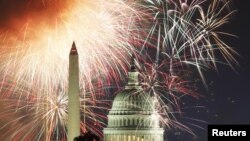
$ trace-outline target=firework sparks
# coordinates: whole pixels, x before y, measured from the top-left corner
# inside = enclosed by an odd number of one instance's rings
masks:
[[[49,96],[45,95],[41,97],[35,93],[29,93],[29,97],[22,96],[18,95],[18,93],[9,97],[1,97],[1,102],[6,106],[3,110],[0,115],[0,119],[7,117],[11,115],[19,115],[13,120],[8,120],[0,129],[5,131],[4,134],[1,134],[0,138],[4,139],[15,140],[65,140],[67,139],[66,135],[67,131],[66,127],[67,123],[68,108],[68,95],[59,87],[56,94]],[[104,127],[106,118],[105,113],[101,112],[103,110],[107,111],[110,102],[92,97],[93,92],[89,92],[84,96],[82,95],[80,100],[81,104],[81,111],[82,115],[81,130],[83,132],[90,130],[99,136],[102,136],[101,129]],[[14,132],[10,127],[16,127]]]
[[[7,30],[0,28],[0,43],[1,53],[0,58],[1,86],[0,84],[1,97],[5,100],[7,111],[2,113],[1,118],[16,113],[22,112],[23,114],[0,129],[4,129],[9,125],[17,125],[21,129],[12,134],[10,130],[1,136],[5,137],[10,135],[13,140],[25,140],[29,139],[48,140],[52,138],[65,140],[66,136],[67,96],[66,96],[68,76],[68,55],[72,42],[75,41],[78,47],[80,64],[80,83],[82,108],[80,112],[87,114],[82,119],[81,127],[83,132],[88,129],[101,136],[101,129],[104,125],[105,115],[98,113],[100,109],[108,109],[108,103],[104,102],[104,107],[97,105],[103,102],[98,99],[99,95],[104,95],[105,86],[118,85],[123,75],[127,70],[128,58],[129,54],[134,54],[145,65],[140,67],[144,90],[153,95],[160,106],[156,109],[163,123],[169,127],[174,126],[192,133],[188,127],[178,122],[174,115],[182,112],[179,102],[183,96],[189,96],[197,98],[193,84],[189,81],[188,72],[191,66],[195,66],[205,84],[205,78],[201,70],[208,68],[216,68],[216,63],[220,62],[216,55],[218,51],[223,57],[227,64],[231,65],[237,62],[234,57],[235,51],[228,45],[220,39],[220,35],[232,35],[219,31],[219,27],[228,22],[229,18],[234,12],[227,9],[230,2],[221,0],[210,1],[206,0],[145,0],[141,1],[133,0],[129,1],[117,0],[103,0],[89,1],[85,0],[63,1],[42,0],[38,2],[28,1],[26,6],[27,12],[21,13],[18,19],[13,12],[9,16],[13,18],[6,19],[7,23],[3,23]],[[101,125],[97,128],[93,128],[92,123]],[[206,3],[210,4],[208,8],[203,8]],[[29,124],[26,119],[32,119]],[[57,90],[60,85],[60,94]]]
[[[96,1],[92,2],[75,0],[74,2],[68,4],[68,7],[63,7],[56,16],[48,20],[41,22],[39,18],[29,19],[23,26],[17,34],[17,36],[15,36],[6,32],[0,33],[3,37],[1,43],[1,50],[3,50],[1,58],[3,60],[1,70],[5,74],[13,77],[14,81],[18,83],[21,79],[30,82],[31,87],[40,85],[41,94],[45,91],[52,91],[59,85],[57,84],[67,85],[67,73],[68,55],[70,44],[74,40],[79,47],[80,61],[80,66],[81,86],[87,85],[85,83],[91,84],[92,77],[97,77],[98,74],[103,75],[110,73],[110,69],[113,69],[113,76],[119,76],[119,72],[123,70],[124,72],[124,64],[126,63],[127,53],[134,50],[129,43],[131,34],[133,29],[133,16],[136,16],[131,8],[121,1]]]
[[[7,111],[1,114],[4,117],[10,114],[15,114],[22,113],[23,115],[7,123],[0,129],[4,130],[10,125],[14,125],[20,122],[20,128],[12,134],[13,130],[8,130],[0,137],[5,139],[9,137],[12,140],[27,140],[31,139],[44,140],[49,140],[53,138],[57,140],[65,140],[66,136],[67,100],[66,96],[68,79],[68,56],[71,44],[73,40],[77,43],[80,59],[80,86],[82,99],[81,100],[82,105],[81,110],[83,116],[81,126],[81,131],[91,130],[101,137],[101,128],[105,123],[99,118],[105,119],[104,112],[97,113],[101,108],[106,110],[108,106],[102,108],[97,104],[101,102],[97,100],[98,96],[104,95],[101,87],[106,83],[111,83],[112,79],[119,79],[121,72],[125,72],[127,54],[134,51],[130,39],[135,29],[134,25],[136,14],[134,10],[122,1],[85,1],[75,0],[70,3],[58,0],[59,4],[51,1],[35,2],[42,14],[38,17],[38,13],[34,8],[26,7],[32,9],[31,13],[23,12],[29,18],[24,18],[18,23],[9,22],[12,27],[5,31],[1,29],[1,39],[0,43],[1,51],[1,74],[1,96],[4,103],[7,103]],[[62,93],[57,94],[59,85]],[[27,6],[32,5],[34,4],[27,3]],[[50,10],[55,8],[57,10]]]
[[[229,9],[230,1],[221,1],[215,0],[211,1],[201,0],[182,1],[162,0],[158,1],[150,0],[139,1],[140,8],[146,14],[142,16],[146,18],[144,24],[146,35],[144,38],[144,44],[141,49],[142,57],[143,55],[141,62],[144,62],[144,69],[142,66],[142,77],[145,90],[147,91],[155,97],[160,105],[158,111],[162,117],[162,122],[169,127],[179,128],[195,135],[189,127],[179,122],[175,117],[176,113],[182,115],[182,108],[179,103],[184,96],[190,96],[196,98],[200,97],[199,96],[196,91],[195,84],[190,79],[191,73],[189,73],[190,69],[193,70],[193,66],[197,69],[204,84],[206,85],[206,81],[202,71],[208,68],[216,69],[216,64],[225,62],[223,61],[219,61],[218,54],[222,54],[224,61],[232,67],[232,64],[237,63],[234,57],[236,53],[233,49],[220,39],[220,35],[225,35],[234,36],[224,32],[220,32],[219,28],[223,25],[228,22],[229,18],[234,12]],[[209,4],[208,9],[203,5]],[[197,125],[191,125],[199,128],[201,127]]]
[[[152,46],[156,48],[155,59],[156,65],[159,61],[166,60],[169,62],[169,70],[171,75],[175,75],[175,73],[181,65],[191,65],[196,67],[199,72],[204,83],[205,83],[205,79],[203,75],[202,70],[206,68],[216,68],[216,65],[219,61],[215,54],[221,53],[228,64],[237,63],[233,55],[237,53],[222,40],[220,39],[220,35],[232,35],[218,30],[221,26],[228,22],[229,18],[234,12],[229,10],[225,15],[223,15],[229,6],[230,1],[223,1],[213,0],[210,4],[207,0],[178,1],[167,0],[165,1],[149,1],[145,0],[144,2],[149,6],[143,9],[149,13],[149,26],[144,48]],[[204,4],[209,3],[209,9],[204,8]],[[177,68],[173,67],[177,66]]]

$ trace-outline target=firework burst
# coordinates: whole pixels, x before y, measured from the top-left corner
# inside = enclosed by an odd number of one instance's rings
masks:
[[[1,97],[1,102],[5,105],[0,114],[0,118],[3,119],[9,117],[17,117],[8,121],[1,126],[0,130],[5,130],[4,134],[0,135],[0,139],[17,140],[23,140],[27,141],[36,140],[67,140],[67,128],[66,130],[68,111],[68,97],[67,93],[63,91],[60,87],[56,90],[56,94],[48,96],[45,95],[40,97],[37,93],[33,92],[32,93],[28,90],[24,91],[24,87],[20,88],[23,92],[29,93],[28,98],[24,93],[21,97],[17,91],[17,94],[13,94],[13,91],[11,97]],[[82,117],[81,128],[82,134],[87,130],[89,130],[101,137],[102,135],[101,129],[105,126],[105,122],[106,118],[105,113],[101,112],[104,110],[107,111],[110,103],[111,102],[103,100],[100,98],[93,98],[93,91],[85,90],[85,94],[80,97],[81,106],[80,108]],[[13,132],[13,129],[9,127],[15,127],[15,132]]]
[[[143,88],[154,97],[159,105],[156,110],[161,117],[163,123],[169,127],[177,127],[193,134],[190,128],[178,122],[174,115],[182,113],[182,108],[179,103],[184,96],[199,97],[188,72],[196,67],[205,85],[205,78],[202,73],[203,69],[209,68],[216,69],[216,64],[223,61],[218,59],[217,54],[221,54],[225,62],[230,65],[237,62],[234,58],[235,51],[221,39],[220,35],[232,35],[227,33],[219,31],[220,27],[228,22],[229,18],[234,12],[229,9],[230,1],[218,0],[209,1],[205,0],[141,0],[132,0],[128,1],[118,0],[101,0],[91,1],[83,0],[63,1],[41,0],[33,8],[28,7],[35,1],[27,2],[27,8],[32,10],[19,19],[11,19],[8,30],[0,29],[0,44],[1,52],[0,59],[1,97],[6,105],[6,110],[1,113],[1,117],[17,114],[17,118],[7,123],[0,129],[5,130],[10,124],[20,127],[18,131],[8,130],[1,137],[9,137],[13,140],[26,140],[30,139],[43,140],[49,140],[53,138],[57,140],[66,140],[67,99],[68,71],[68,56],[72,41],[76,42],[79,51],[81,102],[81,110],[83,114],[81,126],[83,132],[88,129],[101,136],[101,130],[105,122],[105,113],[99,111],[110,108],[109,102],[100,100],[100,96],[104,96],[106,86],[119,85],[124,73],[127,72],[128,56],[133,53],[143,65],[140,66]],[[93,124],[99,125],[94,129]],[[33,10],[39,8],[39,12]]]
[[[183,107],[180,106],[180,102],[184,96],[190,96],[196,98],[200,97],[199,96],[196,91],[195,83],[193,81],[192,75],[191,71],[195,68],[198,72],[202,81],[206,87],[206,81],[202,72],[205,69],[216,69],[216,64],[225,62],[233,68],[232,64],[237,63],[234,57],[236,52],[220,38],[223,35],[233,36],[231,34],[219,31],[221,26],[229,22],[229,18],[235,11],[230,11],[230,1],[225,1],[215,0],[211,1],[203,0],[193,0],[189,1],[185,0],[174,1],[170,0],[145,0],[139,2],[139,9],[145,13],[142,15],[145,19],[143,24],[145,35],[143,39],[144,43],[140,51],[143,55],[141,61],[144,65],[141,70],[142,82],[144,85],[145,90],[155,97],[160,105],[157,111],[160,113],[162,121],[165,125],[183,130],[195,135],[189,127],[181,123],[176,119],[176,115],[182,115],[182,111]],[[200,126],[192,124],[192,126],[200,128]],[[208,8],[204,5],[209,5]]]
[[[147,14],[148,20],[148,32],[143,49],[147,47],[155,47],[155,54],[153,60],[155,60],[156,64],[163,60],[169,62],[168,66],[170,74],[175,76],[175,72],[178,71],[181,65],[192,65],[198,70],[202,79],[205,84],[205,79],[201,71],[206,68],[216,68],[216,63],[220,62],[215,54],[221,53],[228,64],[237,63],[233,55],[238,54],[233,49],[220,39],[220,35],[227,35],[232,36],[234,35],[219,31],[219,28],[226,23],[228,23],[229,17],[236,11],[230,11],[229,8],[230,1],[213,0],[212,2],[204,0],[181,1],[164,0],[158,1],[144,0],[144,4],[146,8],[142,7]],[[209,5],[208,9],[206,9],[205,4]]]
[[[87,85],[91,84],[92,77],[97,77],[97,75],[103,75],[110,73],[111,68],[114,76],[119,76],[119,72],[124,70],[124,64],[126,63],[127,53],[134,50],[129,43],[132,35],[132,30],[136,30],[133,23],[137,14],[122,1],[96,1],[92,2],[76,0],[70,3],[67,3],[67,7],[63,7],[57,8],[59,14],[44,21],[45,22],[40,22],[41,19],[33,16],[24,22],[20,29],[15,36],[11,33],[5,32],[1,32],[2,39],[0,44],[2,52],[1,58],[2,62],[1,73],[12,77],[13,81],[17,83],[24,80],[30,83],[30,87],[39,86],[42,94],[44,91],[53,91],[59,84],[67,86],[68,55],[72,41],[75,41],[78,47],[80,58],[80,66],[81,86]],[[48,7],[51,5],[57,7],[58,4],[49,2]],[[47,3],[44,6],[46,10]]]
[[[11,114],[19,116],[5,125],[0,129],[8,131],[0,137],[3,139],[9,138],[12,140],[49,140],[53,139],[60,140],[65,140],[66,136],[67,106],[68,99],[66,95],[68,82],[68,54],[73,40],[77,43],[80,59],[80,73],[81,107],[82,119],[81,128],[82,132],[90,130],[101,137],[101,128],[103,127],[105,119],[104,112],[97,112],[108,108],[104,103],[103,107],[98,104],[102,101],[97,99],[104,95],[104,90],[105,84],[109,85],[114,80],[118,80],[120,76],[125,70],[127,55],[135,50],[130,42],[134,39],[130,39],[136,30],[134,23],[137,17],[136,13],[132,8],[122,1],[85,1],[75,0],[70,3],[58,0],[57,2],[48,1],[44,1],[36,3],[35,7],[39,7],[42,16],[37,16],[38,12],[34,11],[26,13],[27,17],[21,19],[20,23],[16,24],[11,22],[11,26],[16,27],[8,30],[1,30],[1,39],[0,43],[1,51],[1,65],[0,69],[1,73],[1,94],[2,102],[6,104],[7,110],[1,113],[1,117],[5,117]],[[13,133],[13,129],[6,130],[11,124],[21,127]],[[27,4],[29,10],[31,5],[34,6],[30,0]],[[58,93],[58,86],[60,86],[60,93]],[[55,8],[57,10],[50,10]]]

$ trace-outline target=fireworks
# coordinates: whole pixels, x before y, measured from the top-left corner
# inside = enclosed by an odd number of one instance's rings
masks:
[[[183,97],[187,95],[195,98],[199,98],[194,84],[191,79],[192,73],[188,72],[196,68],[204,84],[206,85],[206,81],[202,71],[209,68],[216,69],[216,63],[225,61],[220,61],[216,54],[222,54],[223,58],[229,65],[237,62],[232,55],[238,54],[233,49],[220,39],[220,35],[232,35],[224,32],[220,32],[219,28],[223,25],[228,22],[229,18],[234,12],[229,10],[230,5],[230,1],[221,1],[217,0],[209,1],[204,0],[180,1],[165,0],[153,1],[146,0],[141,2],[141,5],[140,9],[146,13],[147,21],[145,24],[147,35],[144,40],[144,44],[141,51],[144,55],[142,62],[146,64],[142,70],[142,76],[145,87],[145,90],[155,96],[160,104],[158,111],[162,116],[162,122],[167,125],[181,129],[193,134],[190,128],[176,121],[175,115],[182,113],[180,105],[180,102]],[[203,5],[209,4],[208,8]]]
[[[72,43],[74,40],[78,46],[80,65],[80,79],[82,110],[85,114],[82,118],[82,131],[88,129],[101,136],[101,130],[105,122],[105,113],[99,114],[99,110],[108,109],[110,102],[104,101],[106,87],[119,85],[127,69],[130,54],[134,54],[143,65],[137,65],[141,71],[142,82],[144,90],[150,93],[160,105],[157,111],[161,117],[163,123],[169,127],[177,127],[192,133],[190,129],[176,120],[175,113],[181,113],[179,102],[183,96],[199,97],[195,91],[195,87],[190,79],[188,71],[193,68],[197,69],[204,83],[205,79],[201,70],[208,68],[216,69],[216,63],[224,61],[218,59],[216,54],[220,53],[227,64],[237,63],[233,56],[236,52],[228,45],[220,39],[220,35],[232,35],[219,31],[219,27],[227,23],[234,11],[230,11],[230,1],[216,0],[211,1],[205,0],[141,0],[124,1],[120,0],[97,0],[93,1],[81,0],[75,0],[71,2],[44,0],[35,5],[41,9],[41,15],[27,5],[31,12],[27,12],[22,20],[18,19],[10,19],[12,28],[0,29],[0,58],[1,86],[0,84],[1,98],[5,100],[7,110],[1,114],[2,117],[15,113],[24,113],[0,129],[5,129],[8,125],[20,126],[20,130],[14,132],[10,130],[0,137],[5,137],[11,134],[11,139],[27,140],[29,138],[40,140],[49,140],[53,137],[57,140],[65,140],[67,109],[68,54]],[[97,128],[93,128],[92,123],[98,124]],[[18,121],[24,121],[18,125]],[[34,128],[29,127],[34,124]],[[28,128],[30,132],[25,132]],[[28,123],[29,118],[32,122]]]
[[[44,21],[44,23],[40,23],[40,19],[35,17],[24,24],[17,36],[3,32],[2,35],[1,48],[3,52],[0,59],[3,60],[1,70],[5,75],[12,76],[15,82],[18,83],[23,80],[30,82],[30,87],[36,86],[40,86],[40,93],[44,93],[44,91],[53,91],[60,84],[67,86],[67,73],[68,55],[72,41],[75,41],[79,49],[80,57],[80,66],[81,86],[87,85],[91,84],[91,79],[94,77],[100,77],[97,75],[105,75],[109,73],[111,69],[120,71],[112,71],[114,77],[121,71],[124,71],[124,61],[127,57],[127,53],[134,50],[129,43],[130,39],[129,39],[133,32],[133,21],[136,15],[131,8],[121,1],[111,2],[113,1],[96,1],[94,2],[75,0],[66,7],[62,7],[59,12],[59,14]],[[54,4],[55,8],[58,4]]]
[[[100,118],[105,119],[104,113],[98,114],[98,110],[102,110],[102,106],[98,104],[97,98],[104,95],[104,91],[103,86],[113,79],[117,80],[125,71],[127,53],[135,51],[130,43],[132,35],[135,30],[133,22],[137,16],[135,11],[130,7],[121,1],[89,1],[75,0],[70,3],[61,1],[57,3],[50,1],[43,1],[41,14],[46,17],[34,16],[28,12],[27,15],[31,18],[25,19],[19,24],[12,25],[22,27],[18,32],[8,31],[1,33],[1,62],[1,93],[2,100],[6,100],[8,107],[10,113],[18,111],[26,116],[19,117],[9,124],[4,126],[15,125],[16,121],[21,121],[25,120],[24,126],[12,134],[13,129],[0,137],[3,138],[10,136],[11,139],[28,140],[26,139],[49,140],[54,137],[58,140],[65,139],[65,124],[67,116],[67,99],[66,95],[68,82],[68,55],[72,41],[75,41],[78,47],[80,64],[80,82],[81,96],[84,98],[82,104],[83,121],[82,126],[82,131],[89,129],[101,137],[101,129],[103,123]],[[64,94],[58,94],[58,86]],[[24,118],[32,119],[29,124]],[[52,13],[50,14],[46,12],[57,12],[57,14]],[[94,123],[97,127],[93,127]],[[55,8],[57,10],[50,10]]]
[[[216,55],[217,52],[223,55],[228,64],[237,63],[233,56],[236,52],[231,48],[224,42],[220,39],[220,35],[232,35],[218,30],[220,26],[228,22],[229,18],[235,11],[229,11],[224,17],[223,12],[227,11],[228,6],[229,8],[230,1],[222,1],[214,0],[210,3],[207,1],[194,0],[192,1],[169,1],[146,1],[151,8],[149,13],[152,17],[150,22],[151,26],[149,29],[145,43],[145,46],[152,46],[152,44],[155,44],[156,52],[155,59],[156,63],[161,63],[158,61],[165,61],[169,62],[168,66],[169,68],[169,72],[173,75],[179,69],[173,67],[178,67],[181,65],[191,65],[195,66],[198,70],[203,80],[205,81],[202,73],[202,69],[216,67],[216,63],[219,61]],[[209,9],[203,8],[205,4],[209,4]]]
[[[16,94],[12,94],[11,98],[1,98],[1,102],[6,106],[2,110],[0,118],[7,117],[17,116],[16,118],[4,124],[0,129],[5,131],[4,134],[1,134],[1,138],[12,140],[65,140],[67,139],[66,135],[67,131],[66,127],[67,123],[68,105],[68,97],[66,92],[64,92],[60,87],[55,90],[55,94],[48,96],[45,93],[44,96],[40,96],[36,93],[27,91],[29,94],[28,98],[24,95],[20,96],[18,92]],[[86,92],[86,94],[81,96],[80,102],[82,103],[80,108],[82,115],[81,129],[83,133],[87,130],[91,130],[91,131],[99,136],[103,136],[101,130],[104,127],[106,118],[104,114],[100,111],[107,110],[110,102],[91,96],[92,92]],[[16,127],[13,129],[9,127]],[[23,90],[23,86],[21,89]],[[22,92],[25,93],[25,91]],[[15,130],[15,132],[12,131]]]

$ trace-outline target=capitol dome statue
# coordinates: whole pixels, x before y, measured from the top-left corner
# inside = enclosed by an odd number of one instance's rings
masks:
[[[160,126],[159,116],[157,114],[154,109],[154,101],[152,97],[142,89],[141,85],[140,85],[138,77],[139,73],[135,66],[135,60],[133,59],[130,70],[128,73],[128,82],[124,89],[118,92],[113,102],[112,108],[109,112],[108,117],[108,126],[104,130],[104,141],[163,141],[163,134],[164,130]]]

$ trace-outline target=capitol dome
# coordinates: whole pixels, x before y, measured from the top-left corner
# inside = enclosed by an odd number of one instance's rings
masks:
[[[147,94],[142,91],[142,89],[136,89],[132,88],[134,89],[126,89],[118,93],[113,102],[112,108],[110,112],[109,111],[109,115],[121,115],[138,114],[153,114],[153,101],[151,97]]]
[[[154,109],[154,101],[150,94],[146,93],[142,88],[139,83],[138,77],[139,73],[136,69],[134,62],[132,60],[131,69],[128,73],[128,82],[124,89],[118,92],[116,96],[113,101],[112,107],[108,115],[108,126],[104,130],[104,141],[163,141],[163,128],[160,127],[159,117],[156,113]]]

